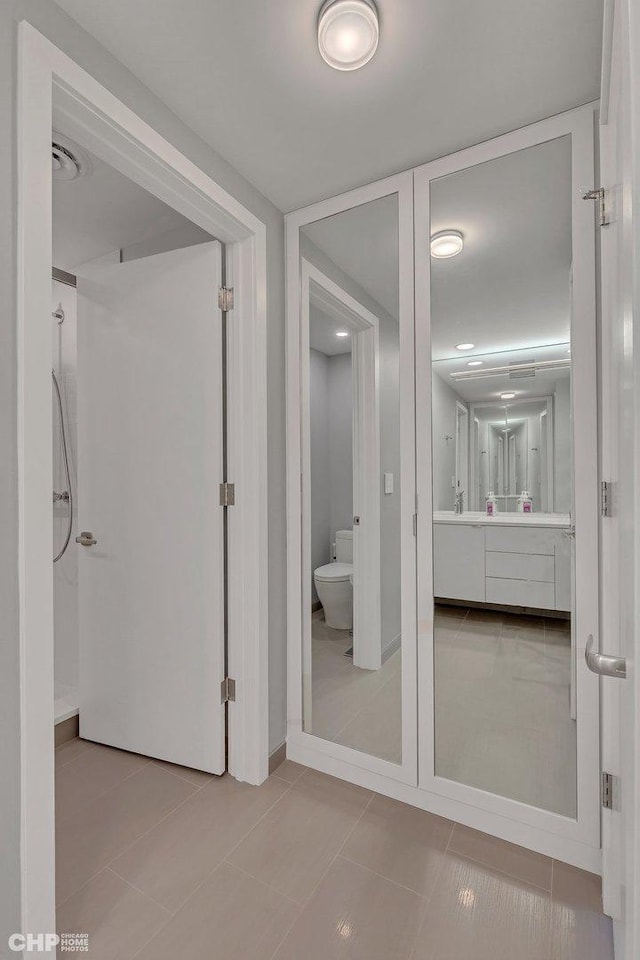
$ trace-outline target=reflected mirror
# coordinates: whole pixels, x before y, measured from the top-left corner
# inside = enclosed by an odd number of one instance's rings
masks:
[[[456,230],[462,237],[462,250],[448,257],[431,256],[433,500],[435,627],[435,769],[436,775],[569,817],[576,817],[576,736],[572,633],[573,579],[571,364],[571,147],[568,135],[435,180],[431,185],[431,235]]]
[[[401,723],[400,576],[400,499],[398,265],[398,197],[395,193],[302,227],[301,232],[301,319],[303,439],[303,636],[303,729],[308,733],[398,764],[402,762]]]

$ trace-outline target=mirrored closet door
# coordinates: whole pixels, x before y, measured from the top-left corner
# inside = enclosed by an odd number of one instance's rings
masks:
[[[411,782],[416,781],[415,610],[415,507],[411,175],[404,175],[301,211],[288,218],[288,270],[298,278],[289,293],[289,618],[299,625],[290,668],[295,671],[289,739],[334,758]]]
[[[597,621],[595,406],[595,321],[593,305],[593,212],[580,197],[581,177],[589,178],[588,115],[544,123],[420,169],[416,174],[417,339],[424,345],[418,372],[417,442],[420,452],[419,498],[433,509],[421,513],[419,534],[421,627],[420,644],[421,695],[420,699],[421,785],[446,797],[583,841],[597,843],[597,683],[583,664],[584,643]]]

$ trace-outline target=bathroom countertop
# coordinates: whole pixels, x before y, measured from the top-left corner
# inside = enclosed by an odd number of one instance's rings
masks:
[[[482,524],[498,526],[523,526],[565,528],[571,527],[572,522],[570,514],[530,513],[499,513],[493,516],[488,516],[485,512],[473,511],[467,511],[457,515],[452,511],[435,511],[433,515],[433,521],[437,523],[451,523],[477,525]]]

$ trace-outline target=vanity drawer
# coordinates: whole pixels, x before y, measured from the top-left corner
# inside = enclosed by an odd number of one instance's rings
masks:
[[[555,584],[528,580],[518,580],[502,578],[486,577],[486,602],[498,604],[524,606],[545,609],[555,609]]]
[[[547,529],[538,527],[528,528],[504,527],[492,527],[487,523],[486,532],[486,551],[504,552],[522,554],[554,555],[554,548],[557,538],[557,531],[553,529]]]
[[[521,580],[530,580],[551,583],[555,582],[555,556],[526,553],[486,551],[486,577]]]

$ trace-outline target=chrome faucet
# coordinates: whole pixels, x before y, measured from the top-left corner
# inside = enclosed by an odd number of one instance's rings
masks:
[[[461,515],[464,511],[464,491],[460,491],[456,493],[454,505],[454,513],[457,515]]]

